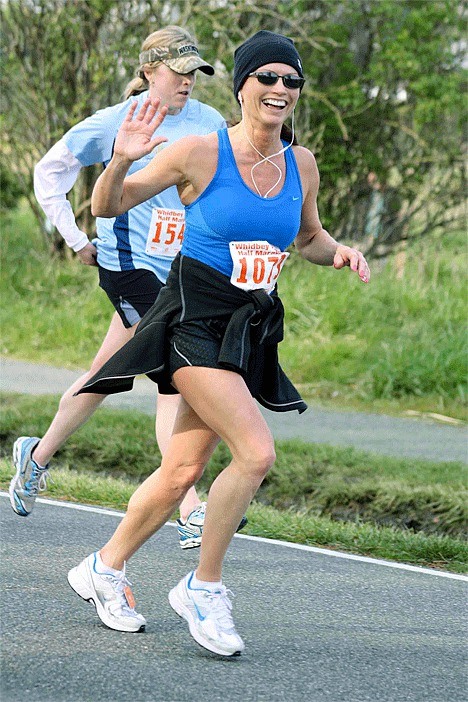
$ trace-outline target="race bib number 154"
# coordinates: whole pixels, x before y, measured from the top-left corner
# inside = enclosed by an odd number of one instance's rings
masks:
[[[174,258],[181,249],[185,227],[185,210],[162,208],[153,208],[152,217],[147,239],[146,249],[146,253],[150,255]]]
[[[230,281],[235,286],[245,290],[263,289],[269,292],[273,290],[283,265],[290,253],[281,251],[281,250],[265,241],[248,241],[244,242],[230,242],[230,252],[233,263],[233,269]]]

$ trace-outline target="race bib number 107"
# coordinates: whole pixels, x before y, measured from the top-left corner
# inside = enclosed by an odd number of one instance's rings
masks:
[[[245,242],[230,242],[230,252],[233,263],[233,269],[230,281],[235,286],[245,290],[263,289],[269,292],[273,290],[283,265],[290,253],[284,252],[265,241],[247,241]]]
[[[181,249],[185,227],[185,210],[162,208],[153,208],[152,218],[147,239],[146,249],[146,253],[150,255],[174,258]]]

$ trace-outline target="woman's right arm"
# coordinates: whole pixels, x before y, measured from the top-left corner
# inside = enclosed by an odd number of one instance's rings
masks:
[[[180,141],[165,148],[144,168],[127,177],[127,173],[131,163],[150,153],[158,146],[168,140],[164,137],[153,137],[153,133],[162,123],[167,112],[166,106],[158,112],[159,102],[147,99],[137,114],[136,103],[132,105],[116,137],[112,159],[98,179],[93,190],[91,205],[93,215],[103,217],[112,217],[120,215],[173,185],[182,185],[186,180],[185,171],[186,151],[183,144],[187,139],[182,139],[182,147],[179,147]]]
[[[45,155],[36,165],[34,171],[34,189],[35,195],[41,207],[49,220],[57,229],[67,244],[71,248],[79,255],[85,250],[91,249],[95,252],[95,247],[90,243],[86,234],[78,228],[72,208],[67,198],[68,192],[73,188],[82,167],[80,162],[68,148],[64,140],[60,139]]]

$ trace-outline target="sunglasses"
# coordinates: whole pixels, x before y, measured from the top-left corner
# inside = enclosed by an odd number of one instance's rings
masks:
[[[305,79],[295,74],[279,75],[272,71],[263,71],[259,72],[251,72],[248,77],[255,76],[261,84],[269,86],[275,85],[280,78],[281,78],[285,87],[289,89],[301,89],[305,83]]]

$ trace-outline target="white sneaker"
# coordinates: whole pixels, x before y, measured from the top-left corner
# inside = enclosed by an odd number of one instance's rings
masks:
[[[223,586],[214,591],[203,589],[196,589],[190,586],[195,572],[191,572],[185,577],[169,592],[169,602],[176,613],[188,622],[190,632],[195,641],[208,650],[221,655],[230,656],[240,655],[244,648],[244,644],[241,638],[236,632],[231,615],[232,604],[228,596],[229,591]]]
[[[134,610],[135,602],[130,587],[131,583],[125,578],[125,569],[118,575],[108,572],[97,572],[96,567],[96,553],[93,553],[82,561],[79,565],[69,571],[68,576],[68,582],[74,591],[85,600],[94,604],[98,615],[102,622],[108,627],[115,630],[134,633],[144,631],[146,623],[145,618]]]

